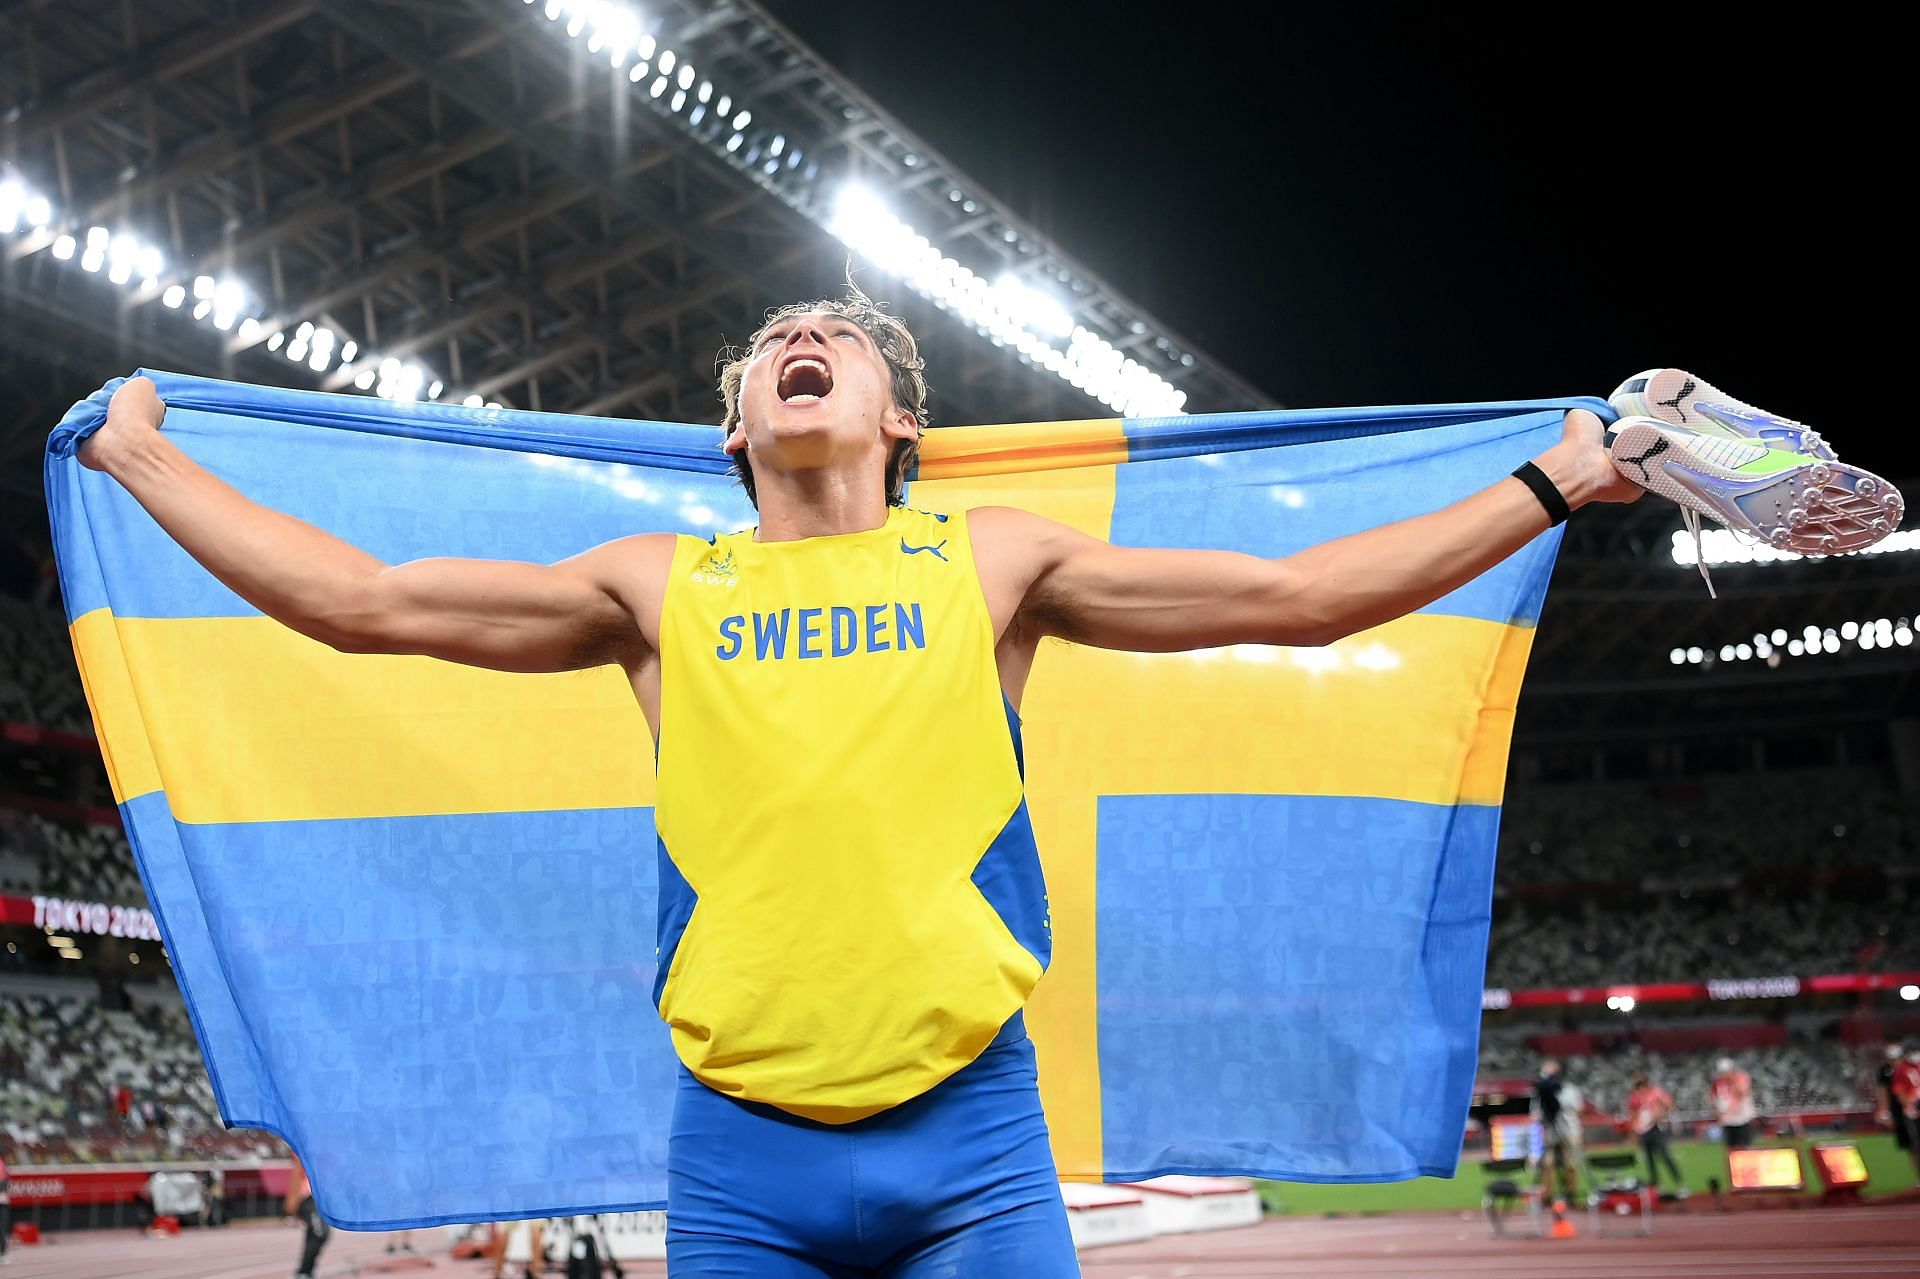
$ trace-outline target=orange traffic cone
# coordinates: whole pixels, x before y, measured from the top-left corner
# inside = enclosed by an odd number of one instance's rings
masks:
[[[1578,1232],[1567,1214],[1567,1205],[1565,1199],[1556,1199],[1552,1206],[1554,1220],[1549,1233],[1551,1238],[1560,1239],[1576,1238]]]

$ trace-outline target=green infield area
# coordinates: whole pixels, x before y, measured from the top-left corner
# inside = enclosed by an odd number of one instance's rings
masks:
[[[1456,1177],[1445,1179],[1427,1177],[1405,1182],[1350,1185],[1337,1185],[1268,1181],[1257,1183],[1268,1212],[1311,1214],[1375,1213],[1430,1210],[1478,1209],[1486,1176],[1478,1159],[1464,1160]],[[1869,1197],[1912,1188],[1916,1183],[1914,1165],[1906,1152],[1898,1148],[1889,1134],[1821,1139],[1857,1143],[1871,1177],[1865,1192]],[[1717,1143],[1675,1141],[1670,1147],[1685,1177],[1687,1188],[1698,1196],[1707,1193],[1709,1178],[1718,1178],[1724,1190],[1727,1183],[1724,1147]],[[1818,1178],[1809,1155],[1803,1156],[1810,1195],[1818,1193]],[[1813,1141],[1775,1142],[1761,1144],[1809,1146]]]

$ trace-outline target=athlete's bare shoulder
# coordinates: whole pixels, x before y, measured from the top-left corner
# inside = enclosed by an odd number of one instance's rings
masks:
[[[567,563],[590,576],[618,601],[635,620],[649,649],[657,649],[664,598],[678,536],[671,533],[646,533],[615,539],[573,557]]]
[[[976,567],[998,634],[1004,635],[1027,601],[1031,589],[1061,557],[1072,539],[1081,536],[1063,524],[1018,508],[989,506],[970,509],[967,516]]]

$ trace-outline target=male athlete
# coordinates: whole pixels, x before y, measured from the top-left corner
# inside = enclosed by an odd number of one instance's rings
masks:
[[[782,308],[722,375],[724,445],[759,513],[759,527],[710,540],[654,533],[623,538],[552,565],[439,558],[390,566],[310,525],[256,504],[197,466],[159,431],[165,408],[145,378],[124,384],[81,460],[112,475],[211,573],[269,616],[342,652],[420,654],[515,673],[620,664],[656,737],[661,871],[659,1006],[682,1064],[669,1150],[669,1260],[675,1274],[790,1279],[869,1275],[1052,1278],[1078,1274],[1020,1013],[1048,955],[1045,891],[1023,798],[1016,710],[1041,638],[1153,653],[1240,644],[1321,645],[1408,613],[1468,582],[1589,501],[1632,501],[1642,490],[1615,471],[1592,413],[1567,413],[1563,438],[1516,474],[1444,509],[1273,560],[1229,552],[1116,547],[1017,508],[930,515],[899,506],[927,413],[923,366],[907,328],[859,296]]]

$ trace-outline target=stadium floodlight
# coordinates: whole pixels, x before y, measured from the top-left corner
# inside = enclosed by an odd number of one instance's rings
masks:
[[[186,291],[184,287],[176,283],[167,287],[162,296],[163,305],[171,309],[176,309],[181,306],[185,299]]]
[[[1920,985],[1907,984],[1900,987],[1899,994],[1902,999],[1909,1002],[1920,1000]]]
[[[1694,647],[1670,649],[1669,660],[1672,665],[1704,665],[1761,660],[1771,667],[1778,666],[1782,656],[1795,657],[1837,654],[1850,643],[1863,651],[1913,646],[1915,639],[1916,623],[1907,616],[1844,620],[1837,628],[1808,624],[1792,639],[1784,627],[1752,634],[1751,640],[1735,640],[1722,645],[1717,650]]]
[[[1179,414],[1185,395],[1087,329],[1073,324],[1062,308],[1017,280],[992,287],[971,269],[940,252],[929,240],[896,216],[874,193],[854,183],[841,188],[827,228],[855,251],[971,325],[998,345],[1015,347],[1023,360],[1040,365],[1129,417]],[[1048,340],[1061,337],[1069,338],[1064,353]]]
[[[462,401],[462,405],[466,407],[480,407],[483,403],[482,397],[477,394],[468,394]]]
[[[214,322],[220,329],[228,329],[233,325],[246,301],[247,291],[239,281],[229,277],[219,280],[214,287],[211,297],[213,304]]]
[[[1027,328],[1057,337],[1069,337],[1074,329],[1072,318],[1061,304],[1041,291],[1031,288],[1012,274],[1003,274],[995,283],[995,290],[1009,309],[1020,318]]]
[[[20,224],[28,196],[23,184],[11,178],[0,181],[0,231],[13,232]]]
[[[60,260],[68,260],[73,257],[77,247],[75,239],[71,234],[62,234],[55,239],[52,248],[53,256]]]
[[[1670,557],[1674,566],[1693,567],[1704,561],[1710,567],[1733,565],[1797,562],[1811,558],[1763,544],[1745,541],[1731,531],[1723,529],[1702,530],[1700,548],[1696,551],[1693,536],[1681,529],[1673,533]],[[1920,550],[1920,528],[1895,531],[1875,544],[1831,558],[1878,555]]]
[[[108,263],[108,277],[111,283],[125,285],[131,279],[136,265],[143,255],[142,246],[136,237],[123,233],[111,237],[106,252]]]
[[[1028,255],[1075,293],[1093,295],[1078,309],[1080,323],[1066,352],[1045,343],[1012,341],[975,316],[962,311],[980,334],[1130,416],[1173,415],[1183,411],[1187,396],[1109,343],[1096,330],[1112,331],[1116,321],[1124,323],[1125,304],[1077,272],[1010,218],[1001,218],[1003,225],[941,224],[935,234],[974,239],[994,233],[1017,254]],[[711,123],[701,112],[681,114],[687,103],[679,95],[659,106],[663,114],[671,113],[696,142],[737,166],[800,213],[833,231],[836,201],[818,186],[820,163],[801,164],[796,156],[782,166],[769,162],[757,138],[742,138],[754,115],[710,79],[698,86],[698,105],[706,106],[710,90],[718,95]],[[859,133],[862,168],[869,160],[883,173],[944,178],[949,175],[927,174],[929,155],[882,116],[875,118],[854,94],[838,92],[830,82],[820,84],[819,105],[854,126],[846,136],[834,137],[839,126],[822,126],[802,111],[789,121],[768,120],[779,127],[771,157],[775,162],[818,140],[844,143]],[[547,0],[546,17],[572,16],[564,28],[577,40],[587,29],[590,50],[621,42],[632,29],[623,5],[592,0]],[[678,86],[684,94],[694,83],[688,63],[699,63],[704,24],[695,26],[681,50],[657,49],[652,37],[642,37],[636,46],[642,59],[655,58],[659,75],[650,85],[650,97],[658,102],[666,92],[665,79],[683,67]],[[1149,339],[1156,365],[1192,369],[1199,361],[1164,336]],[[970,218],[981,208],[948,180],[949,200]],[[805,50],[793,49],[792,65],[803,76],[820,73]],[[924,280],[908,276],[909,286],[953,312],[953,300],[936,298]],[[777,29],[762,30],[776,56],[785,42]]]

